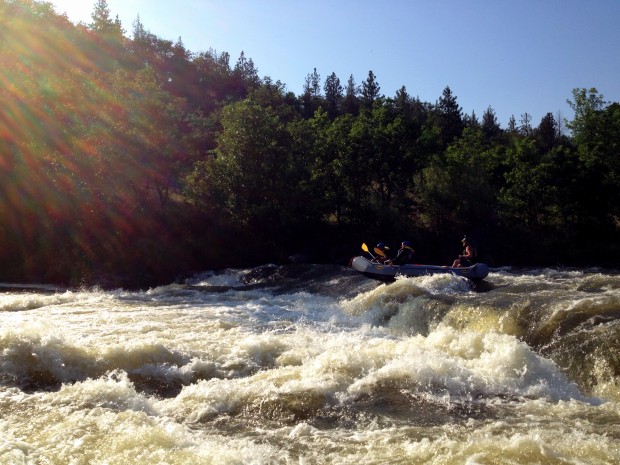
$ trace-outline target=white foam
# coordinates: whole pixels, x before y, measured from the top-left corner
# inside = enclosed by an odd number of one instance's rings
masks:
[[[273,295],[264,290],[206,293],[172,285],[143,292],[88,290],[71,293],[35,295],[32,306],[18,294],[11,294],[0,330],[0,361],[3,384],[0,388],[0,460],[17,463],[203,463],[494,463],[504,461],[539,464],[548,461],[619,463],[620,453],[614,442],[620,411],[612,367],[602,366],[594,392],[605,396],[606,402],[583,395],[552,361],[540,355],[516,337],[500,333],[500,325],[441,323],[446,313],[473,312],[472,319],[480,318],[474,312],[483,301],[497,316],[519,299],[532,299],[537,278],[503,277],[495,271],[490,278],[505,283],[507,289],[477,295],[451,276],[403,279],[342,301],[305,292]],[[614,290],[581,292],[569,276],[562,283],[560,300],[544,285],[540,289],[549,305],[539,312],[570,306],[611,305]],[[36,385],[47,372],[61,384]],[[161,383],[164,399],[153,394]],[[18,380],[30,381],[26,390]]]
[[[186,280],[186,284],[201,286],[230,286],[232,287],[245,285],[240,279],[247,274],[251,270],[243,269],[227,269],[220,272],[210,271],[199,273]]]

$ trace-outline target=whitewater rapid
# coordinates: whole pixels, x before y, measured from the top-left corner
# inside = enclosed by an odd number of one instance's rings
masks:
[[[269,267],[201,273],[184,282],[141,291],[0,286],[0,464],[368,464],[405,463],[461,464],[466,463],[620,463],[620,359],[620,275],[600,270],[493,270],[482,287],[450,275],[400,279],[388,285],[369,280],[346,268],[321,266]]]

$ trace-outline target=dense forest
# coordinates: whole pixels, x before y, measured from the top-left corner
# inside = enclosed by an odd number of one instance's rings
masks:
[[[423,102],[403,87],[390,97],[381,94],[379,79],[371,70],[359,85],[351,74],[344,82],[332,72],[323,79],[315,68],[306,77],[301,96],[292,94],[281,81],[259,75],[253,60],[242,53],[232,65],[229,53],[212,50],[197,53],[186,50],[180,38],[174,42],[155,36],[137,17],[129,33],[112,15],[105,0],[95,1],[90,24],[73,24],[49,3],[30,0],[0,0],[0,281],[140,286],[169,281],[189,271],[287,262],[292,255],[319,263],[346,263],[362,244],[382,241],[396,247],[404,238],[414,242],[420,262],[448,264],[459,251],[463,233],[476,239],[481,256],[492,265],[615,266],[620,258],[620,103],[606,102],[597,89],[576,88],[567,98],[575,117],[568,121],[549,113],[536,125],[528,113],[500,128],[491,106],[481,115],[465,114],[448,85],[435,102]]]

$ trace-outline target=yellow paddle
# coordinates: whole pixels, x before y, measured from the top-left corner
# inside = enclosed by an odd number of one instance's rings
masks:
[[[370,254],[373,259],[376,259],[370,251],[368,247],[364,242],[361,247],[363,251],[364,251]]]

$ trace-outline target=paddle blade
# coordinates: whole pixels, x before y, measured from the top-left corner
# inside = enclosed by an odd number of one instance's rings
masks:
[[[380,256],[384,258],[386,258],[386,255],[382,250],[375,247],[374,250],[375,253]]]
[[[364,243],[363,243],[361,247],[363,251],[368,252],[369,252],[368,246]]]

